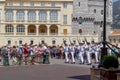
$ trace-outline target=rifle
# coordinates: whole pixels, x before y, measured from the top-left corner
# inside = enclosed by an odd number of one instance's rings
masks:
[[[86,38],[84,37],[85,42],[88,43]]]
[[[77,36],[77,40],[80,45],[80,42]]]
[[[69,39],[70,44],[72,44],[71,39],[70,41],[70,36]]]

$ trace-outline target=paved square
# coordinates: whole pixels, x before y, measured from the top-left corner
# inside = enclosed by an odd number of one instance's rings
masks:
[[[30,65],[24,66],[26,65],[18,66],[14,66],[4,67],[0,67],[0,79],[3,80],[90,80],[90,70],[89,66],[76,64],[68,64],[62,63],[62,60],[57,60],[55,63],[54,60],[51,60],[52,63],[50,64],[46,64],[34,65]]]

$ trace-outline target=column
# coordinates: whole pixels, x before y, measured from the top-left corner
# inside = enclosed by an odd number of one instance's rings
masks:
[[[58,23],[60,20],[60,16],[61,18],[60,12],[59,10],[58,13]]]
[[[50,22],[50,11],[47,11],[47,21]]]
[[[39,25],[36,25],[36,34],[38,37],[39,33]]]
[[[28,21],[28,12],[29,11],[25,10],[25,21]]]
[[[14,36],[16,36],[17,30],[17,29],[16,25],[13,25],[14,29]]]
[[[25,25],[25,36],[29,35],[28,34],[28,25]]]
[[[40,11],[36,10],[36,19],[38,22],[39,18],[39,12]]]
[[[13,11],[14,15],[14,19],[13,19],[16,23],[16,12],[18,11],[15,10]]]
[[[49,37],[50,34],[50,30],[48,25],[47,27],[47,34]]]
[[[58,35],[62,35],[60,34],[61,30],[59,24],[58,26]]]
[[[5,20],[6,14],[5,16],[6,11],[3,9],[2,8],[1,15],[1,22],[5,22],[6,18]]]

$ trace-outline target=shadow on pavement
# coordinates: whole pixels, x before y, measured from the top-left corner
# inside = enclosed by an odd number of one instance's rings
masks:
[[[79,76],[72,76],[67,78],[70,78],[80,80],[90,80],[90,75],[81,75]]]

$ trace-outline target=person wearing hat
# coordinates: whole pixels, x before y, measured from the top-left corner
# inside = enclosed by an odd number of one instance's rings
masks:
[[[73,43],[71,43],[70,48],[69,47],[71,56],[72,62],[74,64],[75,64],[75,60],[74,56],[75,52],[75,47]]]
[[[65,54],[65,63],[69,63],[69,59],[68,56],[69,52],[69,48],[68,44],[65,44],[64,48],[63,49],[63,50]]]
[[[80,64],[84,64],[84,59],[85,47],[83,43],[80,43],[78,48],[79,52],[78,57],[79,55],[80,63]]]

